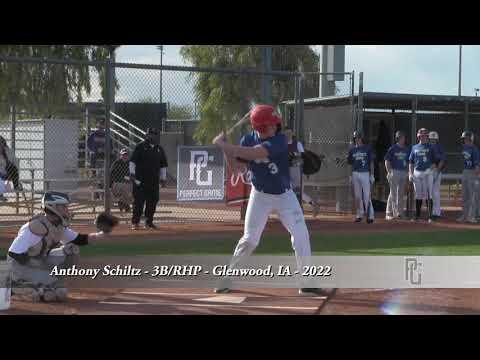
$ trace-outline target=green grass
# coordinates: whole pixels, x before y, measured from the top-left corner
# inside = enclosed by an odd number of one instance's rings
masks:
[[[417,233],[381,233],[355,236],[351,235],[335,236],[331,235],[313,234],[311,241],[313,255],[393,255],[397,256],[410,255],[459,255],[480,256],[480,230],[463,230],[461,231],[444,231]],[[227,237],[223,239],[201,240],[168,240],[148,241],[125,243],[113,243],[103,244],[99,242],[93,245],[82,248],[82,256],[105,255],[170,255],[193,254],[197,255],[216,254],[232,254],[239,237]],[[267,235],[262,238],[260,245],[254,253],[258,254],[287,255],[292,254],[291,244],[288,236]],[[6,253],[6,248],[0,248],[0,257],[4,257]]]

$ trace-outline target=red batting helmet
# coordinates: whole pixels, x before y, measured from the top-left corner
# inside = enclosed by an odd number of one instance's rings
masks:
[[[427,136],[428,138],[429,134],[429,133],[427,129],[426,128],[422,128],[418,130],[417,134],[417,138],[421,137],[422,136]]]
[[[260,132],[264,132],[267,126],[275,126],[281,124],[282,121],[280,115],[276,111],[274,107],[269,105],[256,105],[251,112],[250,117],[251,125],[253,129]]]

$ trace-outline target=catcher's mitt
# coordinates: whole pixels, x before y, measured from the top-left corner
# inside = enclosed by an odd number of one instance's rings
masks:
[[[114,228],[119,224],[119,219],[116,217],[112,215],[105,212],[103,212],[98,215],[96,219],[95,224],[98,230],[103,232],[106,233],[111,233]]]
[[[306,151],[302,153],[303,163],[303,173],[306,175],[311,175],[316,173],[321,169],[322,161],[324,158],[323,154],[320,156],[311,151],[307,150],[304,150]]]

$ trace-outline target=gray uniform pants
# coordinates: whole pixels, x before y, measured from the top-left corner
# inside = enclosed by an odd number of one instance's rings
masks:
[[[462,182],[463,211],[463,217],[466,219],[471,219],[475,218],[478,212],[479,191],[479,187],[475,182],[479,179],[475,174],[474,170],[468,170],[466,169],[463,171]]]
[[[408,178],[407,171],[397,170],[392,170],[393,176],[389,181],[390,191],[387,202],[386,215],[388,216],[397,217],[402,216],[405,208],[405,189],[406,183]]]
[[[50,274],[55,266],[62,268],[68,268],[78,261],[78,256],[66,256],[63,251],[63,247],[52,250],[48,256],[30,259],[26,264],[21,264],[15,260],[9,257],[7,259],[11,266],[12,283],[20,285],[23,284],[28,287],[49,287],[56,288],[63,287],[63,281],[55,276],[51,275]]]

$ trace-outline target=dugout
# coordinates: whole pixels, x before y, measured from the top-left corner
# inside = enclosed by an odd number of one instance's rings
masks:
[[[479,146],[480,126],[480,97],[369,92],[364,92],[359,95],[351,96],[336,96],[304,100],[303,124],[294,125],[306,148],[327,156],[319,173],[305,180],[306,188],[316,192],[320,199],[325,198],[335,202],[336,211],[348,211],[351,204],[351,195],[348,186],[349,167],[345,160],[353,129],[362,129],[368,143],[372,146],[376,154],[375,171],[376,180],[374,198],[385,201],[388,194],[383,157],[387,150],[394,142],[394,135],[397,130],[403,130],[407,135],[407,141],[409,145],[416,142],[416,131],[423,127],[431,131],[437,131],[447,156],[446,176],[443,177],[442,184],[458,183],[463,169],[463,162],[459,138],[463,130],[468,129],[476,134],[475,143]],[[295,112],[295,102],[286,102],[287,119],[292,118],[291,113]],[[441,196],[454,196],[449,192]]]

